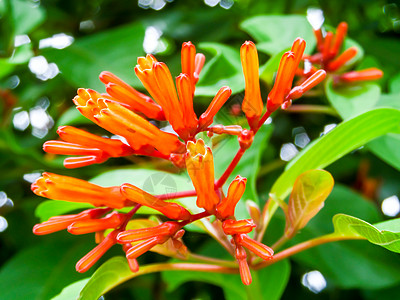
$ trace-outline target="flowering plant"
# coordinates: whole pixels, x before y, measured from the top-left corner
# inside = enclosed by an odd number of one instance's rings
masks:
[[[300,252],[324,243],[350,239],[366,239],[394,251],[398,248],[386,245],[381,240],[392,241],[390,237],[364,221],[345,215],[337,215],[334,220],[335,232],[300,243],[279,251],[282,246],[294,237],[322,208],[334,185],[332,176],[322,169],[327,161],[306,165],[301,156],[294,165],[304,164],[289,175],[285,172],[272,189],[268,200],[262,208],[251,199],[246,202],[249,218],[241,219],[234,213],[238,202],[243,200],[247,179],[236,173],[237,167],[244,154],[252,145],[255,137],[262,127],[269,127],[268,117],[280,108],[288,109],[292,103],[324,80],[327,73],[338,83],[349,83],[362,80],[373,80],[382,76],[382,71],[375,69],[337,74],[336,71],[354,56],[356,50],[350,47],[337,57],[348,26],[341,22],[335,36],[329,31],[324,38],[320,30],[315,31],[319,53],[310,56],[303,54],[307,44],[300,37],[294,41],[290,51],[284,53],[280,61],[275,81],[264,106],[259,83],[259,60],[255,43],[248,41],[241,46],[240,55],[245,82],[245,93],[241,107],[249,125],[247,129],[238,124],[215,124],[214,118],[233,93],[228,86],[221,87],[204,113],[198,117],[194,111],[193,102],[196,86],[205,61],[205,55],[196,52],[195,46],[190,42],[182,44],[181,60],[182,72],[176,79],[176,87],[168,67],[150,54],[138,58],[135,72],[151,97],[141,93],[110,72],[102,72],[99,79],[106,85],[106,94],[89,89],[79,89],[78,94],[73,100],[80,113],[99,126],[119,137],[119,139],[101,137],[71,126],[61,126],[57,131],[61,140],[46,141],[43,148],[48,153],[74,156],[64,159],[65,168],[79,168],[104,162],[110,158],[137,155],[169,161],[189,176],[194,189],[154,195],[130,182],[118,186],[104,187],[79,179],[45,172],[32,186],[34,194],[56,200],[88,203],[94,206],[77,214],[56,216],[34,227],[33,232],[39,235],[47,234],[66,229],[73,235],[94,233],[98,245],[76,264],[76,271],[84,272],[91,268],[113,245],[120,244],[125,254],[130,271],[134,274],[168,270],[185,270],[224,273],[239,273],[243,284],[249,286],[252,282],[251,270],[259,270]],[[235,260],[223,259],[197,254],[184,243],[186,227],[191,224],[196,225],[222,245]],[[213,149],[206,144],[215,136],[236,136],[238,151],[219,178],[215,176]],[[270,246],[263,243],[266,230],[278,206],[282,208],[287,221],[283,235]],[[183,261],[142,267],[136,260],[150,250]],[[162,215],[154,219],[142,219],[135,217],[142,207],[148,207]],[[178,200],[187,197],[196,202],[197,213],[192,211]],[[171,132],[158,128],[153,121],[167,121],[171,127]],[[360,226],[369,231],[377,230],[374,236],[352,226]],[[291,193],[288,204],[283,199],[291,189]],[[298,84],[292,87],[296,74],[300,78]],[[319,142],[329,142],[329,134]],[[207,133],[208,138],[200,137],[201,133]]]

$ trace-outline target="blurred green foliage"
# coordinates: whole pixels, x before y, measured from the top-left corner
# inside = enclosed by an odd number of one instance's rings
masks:
[[[110,184],[110,177],[116,182],[148,177],[141,168],[155,167],[144,159],[139,158],[134,162],[120,159],[78,170],[65,170],[62,165],[62,158],[45,155],[41,148],[43,141],[56,138],[56,126],[66,124],[83,127],[100,134],[105,133],[75,112],[71,100],[79,87],[105,90],[97,77],[103,69],[113,72],[137,88],[142,88],[133,71],[137,57],[145,54],[146,49],[156,53],[157,58],[167,63],[173,75],[179,75],[181,42],[190,40],[206,55],[207,61],[196,91],[195,109],[202,112],[221,85],[230,85],[234,92],[226,110],[219,117],[221,123],[229,122],[226,117],[241,122],[242,118],[229,115],[228,108],[242,100],[244,86],[239,54],[240,45],[246,40],[254,39],[260,51],[260,62],[264,94],[269,91],[281,54],[298,34],[307,40],[307,52],[312,52],[315,42],[305,17],[308,7],[322,8],[326,25],[335,26],[342,21],[349,22],[349,37],[365,51],[362,67],[377,66],[385,72],[384,78],[375,83],[360,85],[358,89],[334,89],[329,81],[325,86],[326,96],[303,99],[303,103],[332,105],[338,115],[280,113],[274,117],[274,127],[263,128],[236,171],[250,179],[245,198],[264,203],[272,186],[284,169],[285,162],[279,159],[281,145],[294,142],[297,133],[305,132],[312,141],[318,138],[326,125],[337,123],[374,108],[389,107],[398,114],[400,106],[400,5],[390,1],[374,0],[335,1],[289,0],[282,1],[224,0],[212,7],[206,4],[214,1],[169,1],[159,10],[137,5],[156,1],[116,1],[106,0],[68,1],[0,0],[0,169],[0,191],[4,191],[14,204],[0,206],[0,214],[8,221],[8,226],[0,235],[0,299],[51,299],[72,283],[58,299],[71,299],[84,285],[77,280],[86,280],[92,273],[82,275],[75,272],[74,263],[94,246],[94,242],[86,237],[72,237],[64,232],[42,237],[33,236],[31,228],[40,219],[79,208],[53,205],[51,200],[45,202],[32,194],[28,185],[44,170]],[[395,299],[400,287],[399,256],[363,241],[324,245],[297,255],[290,261],[285,261],[259,272],[257,289],[261,299],[359,299]],[[333,231],[332,218],[336,213],[345,213],[373,223],[385,220],[380,208],[383,199],[400,193],[400,158],[398,153],[399,135],[391,133],[374,140],[361,149],[351,152],[328,167],[337,183],[324,208],[292,242],[299,242]],[[239,277],[235,275],[210,277],[202,274],[172,272],[136,278],[109,292],[105,299],[223,299],[238,299],[246,296],[245,288],[238,287]],[[313,155],[304,153],[288,166],[281,180],[285,189],[290,189],[295,178],[310,164],[323,167],[373,138],[389,131],[387,110],[373,111],[374,118],[359,119],[358,128],[340,132],[342,152],[325,137],[311,147]],[[222,257],[224,253],[214,249],[220,247],[200,233],[193,231],[186,234],[188,247]],[[300,283],[303,274],[318,269],[327,279],[327,288],[315,295]],[[230,139],[222,141],[215,152],[217,171],[233,157],[236,144]],[[275,242],[284,227],[284,217],[280,213],[272,222],[267,237],[267,242]],[[155,253],[140,259],[141,264],[166,261]],[[106,258],[122,254],[113,248]],[[52,46],[46,48],[44,40],[53,37]],[[177,171],[168,166],[162,165],[157,168],[166,171]],[[184,176],[174,175],[180,178],[182,188],[188,182]],[[364,137],[356,134],[366,128],[370,129]],[[239,215],[245,217],[247,213],[242,204]],[[64,40],[55,40],[59,33],[65,33]],[[367,193],[368,184],[373,187],[372,193]],[[288,193],[281,187],[281,198]]]

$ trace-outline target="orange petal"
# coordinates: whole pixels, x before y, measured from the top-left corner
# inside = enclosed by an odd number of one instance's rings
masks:
[[[220,89],[215,96],[205,112],[200,116],[199,121],[199,125],[200,129],[204,129],[211,125],[213,121],[213,119],[216,114],[221,108],[225,103],[231,95],[232,91],[229,87],[225,86]]]
[[[340,49],[347,34],[348,26],[346,22],[341,22],[338,26],[336,30],[336,33],[335,37],[334,42],[330,50],[330,55],[331,57],[335,57],[339,52]]]
[[[86,272],[88,270],[116,243],[115,239],[117,231],[113,231],[98,245],[81,259],[80,259],[76,265],[76,270],[80,273]]]
[[[358,51],[356,47],[351,47],[347,49],[340,55],[334,60],[330,62],[327,66],[327,70],[331,71],[335,71],[341,67],[354,57],[355,57]]]
[[[189,141],[187,145],[188,152],[187,153],[186,162],[187,170],[197,193],[197,206],[205,209],[210,212],[214,211],[216,205],[219,201],[219,198],[214,189],[214,168],[212,152],[210,148],[205,146],[204,141],[199,138],[196,143]]]
[[[286,98],[286,100],[294,100],[299,98],[306,92],[317,85],[324,80],[326,76],[326,72],[323,70],[319,70],[312,75],[299,86],[294,87],[290,92]]]
[[[340,81],[347,82],[367,81],[371,80],[375,80],[379,79],[383,76],[383,72],[380,70],[376,68],[368,68],[370,69],[366,69],[358,71],[352,71],[344,74],[339,77]]]
[[[269,247],[261,243],[250,238],[245,234],[240,235],[241,240],[240,244],[258,256],[265,260],[269,260],[273,257],[274,251]]]
[[[217,214],[223,219],[227,218],[234,215],[235,208],[237,204],[243,195],[246,185],[247,179],[237,175],[230,185],[228,189],[228,193],[226,198],[222,199],[222,201],[218,204],[217,209]]]
[[[253,221],[254,220],[250,219],[238,220],[238,221],[230,219],[228,219],[223,222],[223,230],[226,235],[230,235],[248,233],[252,231],[256,226]]]

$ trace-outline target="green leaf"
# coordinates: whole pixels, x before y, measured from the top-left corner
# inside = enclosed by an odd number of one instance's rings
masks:
[[[378,102],[381,92],[380,88],[377,84],[371,83],[364,83],[356,85],[350,85],[340,86],[334,87],[331,79],[326,82],[325,88],[327,97],[330,103],[336,110],[343,119],[348,119],[354,116],[367,111],[374,107]]]
[[[400,111],[394,109],[384,108],[369,111],[344,122],[340,124],[331,131],[311,143],[296,156],[287,166],[284,173],[278,179],[270,191],[280,198],[285,198],[289,193],[297,176],[307,170],[323,168],[329,165],[342,157],[349,152],[382,135],[391,132],[399,131]]]
[[[171,292],[175,290],[184,283],[194,281],[199,281],[219,286],[223,289],[226,300],[247,299],[263,299],[267,300],[280,299],[281,296],[288,282],[290,271],[290,265],[288,261],[284,260],[261,270],[252,272],[253,281],[251,285],[247,287],[242,284],[239,274],[221,274],[217,273],[210,276],[210,273],[202,272],[174,271],[166,271],[162,272],[162,278],[167,284],[167,291]]]
[[[52,300],[66,300],[77,299],[79,296],[79,294],[84,287],[86,285],[90,278],[86,278],[81,280],[80,280],[69,285],[64,288],[61,292],[61,293],[51,299]]]
[[[82,290],[80,294],[78,299],[87,300],[96,300],[108,291],[131,278],[141,275],[146,273],[148,266],[141,266],[137,273],[133,273],[130,269],[125,257],[116,256],[112,258],[106,262],[98,268]]]
[[[393,253],[362,240],[356,241],[346,241],[330,243],[309,249],[305,251],[297,254],[292,258],[306,267],[319,270],[328,280],[333,286],[349,289],[355,288],[378,289],[394,285],[400,281],[400,274],[398,271],[400,267],[400,262],[397,254]],[[332,233],[334,229],[332,219],[336,214],[341,213],[352,215],[372,223],[380,222],[382,219],[381,215],[374,204],[349,188],[340,184],[336,184],[327,200],[323,209],[295,236],[293,240],[288,243],[292,246],[316,237]],[[284,225],[284,216],[279,212],[270,225],[267,237],[274,234],[278,225],[281,229]],[[276,222],[281,218],[281,226]],[[278,234],[275,239],[279,238]]]
[[[390,81],[389,86],[390,93],[398,94],[396,95],[399,96],[400,92],[400,73],[399,73],[393,77]]]
[[[291,48],[287,48],[275,54],[268,60],[266,64],[261,67],[260,70],[261,73],[259,78],[269,85],[272,86],[274,79],[275,73],[277,72],[279,65],[281,59],[284,53],[290,49]]]
[[[369,224],[369,223],[358,218],[343,214],[338,214],[333,217],[333,222],[335,230],[335,235],[348,237],[363,238],[374,244],[381,246],[393,252],[400,253],[400,218],[383,222],[373,225]]]
[[[229,86],[232,90],[232,94],[235,94],[244,90],[244,77],[242,70],[240,59],[239,49],[237,49],[217,43],[199,43],[199,48],[211,53],[215,56],[206,63],[201,73],[200,79],[196,87],[195,95],[206,96],[214,96],[222,86]]]
[[[393,109],[382,108],[380,109],[375,109],[343,122],[331,131],[318,139],[311,143],[304,149],[289,163],[284,171],[274,184],[270,192],[280,199],[285,199],[290,192],[296,178],[302,173],[311,169],[321,169],[329,165],[342,157],[351,151],[358,148],[371,140],[387,133],[399,130],[400,111]],[[271,203],[268,212],[268,218],[275,212],[278,206],[276,203]]]
[[[248,19],[241,23],[240,27],[254,38],[258,43],[257,48],[271,55],[273,55],[285,49],[290,48],[297,37],[301,37],[306,41],[307,45],[305,53],[311,53],[316,44],[314,35],[312,29],[305,16],[295,15],[286,16],[272,15],[263,15]]]
[[[368,149],[370,150],[377,156],[384,161],[398,170],[400,170],[400,152],[397,150],[400,149],[400,134],[387,134],[387,135],[380,137],[367,144]]]
[[[310,219],[311,219],[321,210],[324,205],[324,202],[329,195],[333,187],[334,183],[333,178],[329,172],[322,170],[309,170],[300,175],[295,181],[292,192],[290,196],[286,214],[286,226],[285,235],[288,237],[292,237],[299,230],[306,226]]]
[[[67,285],[81,278],[81,275],[75,271],[74,264],[92,247],[87,241],[81,242],[73,241],[68,237],[61,241],[59,240],[49,243],[42,243],[36,246],[26,248],[15,255],[5,264],[0,271],[0,278],[1,300],[21,300],[29,299],[36,300],[45,300],[50,299],[61,291]]]
[[[14,28],[14,35],[28,34],[45,20],[45,12],[41,6],[29,1],[16,0],[11,1],[12,9],[12,16]]]
[[[77,110],[75,106],[73,106],[66,110],[60,117],[57,121],[56,126],[56,127],[61,126],[69,125],[72,126],[89,124],[93,124],[93,122],[85,117]]]
[[[128,25],[99,33],[78,39],[70,46],[64,49],[59,50],[55,49],[45,49],[43,52],[48,60],[57,64],[62,74],[73,86],[78,87],[92,88],[98,90],[104,90],[104,85],[99,81],[98,77],[101,72],[106,70],[114,73],[126,82],[135,86],[142,86],[135,75],[133,69],[136,64],[137,57],[142,56],[143,52],[144,26],[139,23],[133,23]]]

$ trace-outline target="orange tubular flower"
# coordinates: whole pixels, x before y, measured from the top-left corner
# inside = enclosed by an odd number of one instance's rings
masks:
[[[229,98],[231,96],[232,90],[228,87],[226,86],[221,88],[213,99],[212,101],[205,112],[200,116],[199,121],[199,129],[202,130],[206,129],[208,126],[212,124],[213,120],[213,119],[216,114],[221,108]]]
[[[219,198],[214,189],[214,167],[211,149],[205,145],[203,140],[199,139],[196,143],[189,141],[187,144],[188,153],[187,151],[186,163],[187,169],[197,193],[197,200],[196,205],[211,213],[215,211],[215,207],[219,202]]]
[[[196,49],[194,45],[190,41],[182,43],[181,57],[182,73],[186,74],[189,76],[192,87],[193,94],[195,89],[195,85],[199,79],[199,75],[203,67],[205,60],[205,56],[201,53],[196,53]]]
[[[112,98],[118,102],[126,104],[130,106],[133,111],[142,113],[149,118],[154,119],[161,120],[165,120],[164,114],[160,105],[156,104],[151,98],[139,92],[119,78],[115,75],[110,72],[105,71],[100,74],[99,78],[106,86],[106,91]]]
[[[48,234],[62,230],[67,229],[72,223],[80,221],[87,220],[96,219],[111,210],[108,208],[97,208],[95,209],[91,209],[83,211],[79,214],[58,216],[53,217],[49,218],[49,220],[39,224],[36,224],[33,228],[33,233],[37,235],[44,235]]]
[[[355,47],[351,47],[345,50],[339,55],[341,49],[348,31],[348,24],[342,21],[338,26],[335,34],[328,32],[323,39],[321,29],[314,31],[317,42],[318,53],[311,56],[306,56],[305,59],[312,63],[320,64],[327,72],[331,72],[333,73],[337,71],[353,58],[354,58],[359,50]],[[334,82],[337,83],[341,82],[342,83],[361,81],[375,80],[380,78],[384,75],[380,69],[373,68],[359,71],[353,71],[340,75],[334,76]],[[314,74],[316,72],[312,71],[311,72],[300,74],[306,77]],[[313,69],[314,65],[310,68]]]
[[[127,258],[128,263],[130,270],[134,273],[136,273],[139,269],[139,265],[136,259],[134,258],[131,259]],[[131,248],[132,248],[132,245],[128,243],[123,245],[123,249],[125,253]]]
[[[77,108],[83,115],[91,120],[101,127],[115,134],[125,137],[129,144],[134,150],[138,150],[147,145],[151,146],[155,148],[164,155],[168,155],[175,152],[180,153],[184,151],[184,145],[176,135],[168,133],[162,131],[134,112],[112,100],[102,98],[88,90],[78,89],[78,95],[74,99]]]
[[[239,270],[241,278],[243,284],[247,285],[251,285],[252,279],[249,267],[247,261],[247,256],[246,252],[244,248],[238,244],[236,244],[235,253],[235,258],[237,259],[239,266]]]
[[[104,218],[100,219],[78,220],[74,222],[68,226],[68,232],[75,235],[79,235],[101,231],[108,229],[117,227],[123,222],[124,218],[123,219],[124,214],[114,212]]]
[[[294,100],[300,98],[303,94],[317,85],[324,80],[326,76],[326,72],[323,70],[318,70],[306,80],[299,86],[294,87],[286,97],[286,101],[290,100]]]
[[[181,73],[176,79],[176,84],[182,110],[183,117],[183,121],[185,125],[185,130],[186,130],[185,134],[188,136],[195,136],[197,127],[198,123],[198,120],[193,108],[193,97],[194,93],[193,86],[194,88],[193,80],[186,74]]]
[[[334,43],[330,51],[330,57],[335,57],[339,52],[342,45],[347,34],[348,26],[346,22],[341,22],[338,26],[336,30],[336,33]]]
[[[344,65],[350,60],[354,57],[356,56],[357,52],[358,51],[356,47],[351,47],[347,49],[340,55],[334,60],[328,63],[326,67],[327,70],[332,71],[332,72],[337,70]]]
[[[218,205],[216,209],[217,210],[217,214],[221,219],[225,219],[231,216],[234,216],[235,207],[243,195],[246,185],[247,179],[237,175],[230,185],[228,189],[228,193],[226,198],[222,199],[222,200]]]
[[[160,104],[164,111],[166,118],[177,133],[180,134],[185,130],[185,125],[183,122],[183,112],[179,101],[171,74],[167,66],[163,63],[158,62],[152,55],[148,54],[147,56],[138,58],[138,64],[135,68],[136,74],[152,97]]]
[[[285,102],[285,99],[292,87],[293,79],[301,59],[303,55],[306,44],[304,40],[298,37],[294,42],[291,51],[286,52],[282,57],[278,70],[274,86],[268,96],[267,105],[267,109],[272,112],[274,111]]]
[[[226,235],[242,234],[249,233],[256,227],[253,220],[252,219],[248,219],[236,221],[231,219],[228,219],[223,222],[223,230]]]
[[[116,237],[119,231],[115,230],[108,234],[103,241],[81,259],[80,259],[76,265],[76,270],[80,273],[86,272],[88,270],[116,243]]]
[[[252,239],[245,234],[239,234],[235,235],[235,242],[240,245],[246,248],[258,256],[265,260],[267,260],[272,259],[274,252],[271,248],[257,241]]]
[[[80,129],[70,126],[62,126],[58,128],[57,132],[63,141],[48,141],[44,143],[43,148],[45,152],[49,153],[65,155],[82,155],[78,157],[72,157],[64,159],[64,166],[67,168],[76,168],[90,165],[96,163],[101,163],[112,157],[128,156],[136,153],[140,153],[140,151],[135,151],[130,147],[121,141],[119,140],[100,137]]]
[[[129,184],[123,184],[121,187],[121,191],[123,195],[132,201],[140,204],[154,209],[160,212],[169,218],[177,220],[187,220],[191,218],[190,212],[183,207],[175,203],[162,200],[144,191],[133,185]]]
[[[74,178],[50,173],[43,173],[41,177],[36,182],[32,184],[31,188],[34,193],[40,196],[56,200],[75,202],[82,202],[89,203],[95,206],[105,206],[119,209],[128,206],[134,205],[134,203],[126,199],[121,193],[119,187],[110,187],[106,188],[90,183],[86,181]]]
[[[170,222],[165,222],[157,226],[153,227],[144,228],[129,230],[119,233],[117,237],[117,241],[122,244],[135,242],[149,239],[155,237],[162,236],[160,237],[166,236],[173,237],[177,231],[181,229],[181,225],[177,222],[173,222],[169,221]]]
[[[263,104],[261,96],[259,81],[259,64],[258,55],[256,47],[254,43],[250,41],[246,41],[241,47],[240,52],[241,60],[245,81],[245,96],[242,105],[242,109],[246,116],[249,122],[250,127],[253,129],[258,125],[258,121],[262,113],[263,108]]]
[[[383,72],[380,70],[376,68],[371,68],[367,69],[358,71],[352,71],[344,74],[339,77],[339,81],[346,82],[353,82],[370,80],[374,80],[379,79],[383,76]]]

